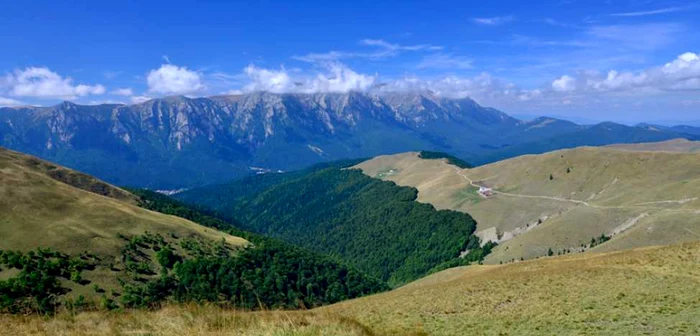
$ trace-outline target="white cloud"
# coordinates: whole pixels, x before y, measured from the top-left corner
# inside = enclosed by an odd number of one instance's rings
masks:
[[[333,61],[342,59],[359,57],[357,58],[377,58],[377,55],[366,53],[357,53],[337,51],[330,51],[325,53],[309,53],[304,55],[298,56],[292,56],[292,60],[293,59],[300,61],[312,63]]]
[[[104,100],[92,100],[85,103],[88,105],[94,105],[113,104],[119,104],[123,105],[124,103],[123,101],[108,99]]]
[[[679,55],[675,60],[664,65],[635,72],[620,72],[616,70],[611,70],[603,74],[597,71],[590,71],[580,72],[575,78],[567,75],[563,76],[552,83],[552,88],[556,91],[580,91],[599,92],[641,90],[646,93],[653,92],[683,90],[700,90],[700,55],[690,52]]]
[[[665,64],[661,69],[663,73],[671,75],[680,74],[684,74],[694,76],[700,76],[700,55],[691,52],[687,52],[678,56],[677,59]]]
[[[50,98],[68,99],[71,100],[81,96],[94,95],[100,95],[105,93],[105,87],[99,84],[95,85],[88,85],[82,84],[74,85],[73,80],[69,77],[63,77],[47,68],[43,67],[31,67],[23,70],[17,70],[13,73],[6,76],[5,80],[9,95],[21,97]]]
[[[402,50],[409,51],[430,50],[434,51],[438,50],[442,50],[442,46],[435,46],[427,44],[411,45],[405,46],[403,45],[390,43],[380,39],[364,39],[359,42],[364,45],[373,46],[379,47],[387,50],[391,50],[395,51]]]
[[[659,9],[642,11],[628,12],[614,13],[610,16],[627,17],[632,17],[645,16],[663,14],[684,11],[692,9],[691,7],[668,7]]]
[[[112,91],[111,92],[112,94],[122,96],[132,96],[133,94],[133,90],[130,88],[119,88]]]
[[[593,26],[586,31],[584,37],[588,39],[589,44],[598,44],[605,48],[613,50],[627,49],[638,51],[640,50],[645,51],[654,50],[668,45],[674,41],[676,37],[683,34],[687,29],[682,25],[677,23],[645,23],[643,24],[619,25],[609,25]]]
[[[437,95],[452,98],[463,98],[468,97],[473,98],[479,101],[490,102],[505,98],[512,99],[516,99],[527,92],[518,88],[512,83],[495,78],[486,72],[473,77],[448,76],[427,80],[416,77],[407,77],[386,82],[382,84],[379,90],[385,92],[425,91],[429,91]]]
[[[374,83],[376,79],[376,76],[374,76],[359,74],[348,68],[339,64],[333,64],[328,67],[329,72],[324,74],[318,74],[311,82],[312,90],[326,92],[346,92],[354,90],[361,91],[369,89]]]
[[[567,75],[565,75],[557,79],[552,82],[552,88],[553,90],[562,92],[571,91],[575,89],[575,80],[574,78]]]
[[[180,67],[170,64],[163,64],[159,69],[151,70],[147,76],[147,82],[150,92],[158,94],[170,94],[181,95],[198,92],[205,89],[200,74],[185,67]]]
[[[376,48],[376,50],[365,52],[338,51],[334,50],[323,53],[311,53],[300,56],[292,56],[293,59],[311,63],[335,61],[352,58],[363,58],[375,60],[396,56],[402,52],[433,51],[442,50],[443,46],[436,46],[428,44],[408,45],[403,45],[391,43],[380,39],[362,39],[359,44]]]
[[[519,101],[529,101],[538,98],[542,96],[542,91],[538,89],[534,89],[536,90],[526,91],[521,93],[517,96]]]
[[[594,46],[594,44],[589,41],[582,41],[574,39],[572,40],[547,40],[529,36],[515,34],[510,42],[510,43],[514,45],[524,45],[532,47],[563,47],[582,48]]]
[[[265,69],[250,65],[243,70],[248,77],[251,82],[243,87],[243,91],[266,91],[278,93],[300,93],[333,92],[365,91],[371,88],[374,84],[376,80],[376,76],[360,74],[341,64],[337,63],[331,63],[324,66],[324,72],[319,73],[314,76],[297,76],[293,78],[289,71],[282,67],[278,70]]]
[[[427,56],[422,59],[417,66],[417,68],[422,69],[426,68],[443,69],[471,69],[472,67],[473,60],[469,58],[457,56],[450,54],[437,53],[432,55]]]
[[[432,79],[408,77],[383,82],[376,86],[378,90],[386,92],[429,91],[441,96],[456,98],[470,97],[482,104],[520,111],[524,109],[563,108],[581,108],[594,105],[607,109],[615,102],[621,106],[652,101],[654,96],[690,98],[700,91],[700,55],[692,52],[682,54],[672,61],[660,66],[634,72],[613,70],[602,72],[595,70],[581,71],[573,75],[564,75],[549,81],[549,85],[528,89],[524,89],[510,82],[494,77],[487,73],[472,77],[448,76]]]
[[[0,107],[13,106],[23,105],[23,103],[17,100],[8,98],[0,97]]]
[[[514,20],[513,16],[500,16],[496,17],[490,17],[474,18],[471,20],[475,23],[483,25],[487,25],[492,26],[504,24],[510,22]]]
[[[260,68],[253,65],[249,65],[244,69],[244,73],[250,78],[251,82],[243,88],[247,91],[267,91],[279,93],[294,91],[295,87],[294,83],[286,70],[282,67],[279,71]]]
[[[107,79],[113,79],[119,76],[124,72],[122,71],[105,71],[104,73],[103,71],[103,76]]]
[[[130,98],[131,102],[131,103],[135,104],[142,103],[151,99],[153,99],[153,98],[146,96],[133,96]]]
[[[558,27],[570,28],[577,29],[581,29],[584,27],[575,24],[567,23],[551,18],[545,18],[543,22],[550,25]]]

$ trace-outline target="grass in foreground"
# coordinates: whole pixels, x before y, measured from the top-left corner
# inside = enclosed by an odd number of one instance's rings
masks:
[[[562,257],[553,257],[507,265],[473,266],[446,270],[393,291],[337,304],[322,309],[357,319],[361,323],[390,334],[401,334],[407,331],[422,331],[432,335],[459,335],[464,334],[489,335],[700,335],[700,242],[665,247],[657,247],[602,254],[587,253]]]
[[[181,335],[321,335],[370,336],[375,334],[368,328],[352,319],[330,313],[305,311],[293,312],[241,312],[226,310],[212,306],[203,306],[193,304],[182,306],[169,306],[156,311],[131,310],[122,312],[87,312],[76,315],[60,314],[52,318],[37,316],[0,316],[0,327],[5,335]]]
[[[207,306],[172,306],[156,311],[95,312],[83,313],[73,317],[64,313],[50,319],[34,316],[0,316],[0,328],[10,334],[65,335],[112,334],[171,335],[220,335],[227,334],[250,335],[698,335],[700,331],[700,243],[687,243],[666,247],[656,247],[601,254],[583,254],[548,258],[506,265],[472,266],[446,270],[389,292],[348,301],[308,311],[244,313]]]

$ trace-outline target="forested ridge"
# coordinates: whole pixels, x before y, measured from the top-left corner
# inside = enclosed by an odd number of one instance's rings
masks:
[[[221,219],[215,214],[192,208],[167,196],[145,190],[131,190],[139,198],[142,206],[151,210],[178,216],[249,240],[253,244],[231,255],[209,250],[205,253],[196,253],[194,258],[173,263],[168,267],[162,265],[160,278],[138,288],[139,297],[153,297],[155,292],[179,301],[204,301],[215,302],[223,300],[239,308],[309,308],[374,293],[388,289],[385,283],[373,277],[369,276],[330,257],[311,252],[278,240],[242,230],[233,225],[241,224]],[[137,301],[138,305],[159,304],[148,300]]]
[[[478,237],[473,236],[476,224],[469,214],[446,210],[436,210],[432,205],[416,202],[417,190],[409,187],[400,187],[391,182],[371,178],[354,169],[345,169],[346,163],[307,170],[303,173],[283,174],[268,177],[264,175],[240,180],[224,185],[191,190],[176,197],[211,209],[228,217],[236,217],[244,229],[284,240],[309,249],[335,256],[362,270],[395,286],[417,279],[429,273],[436,266],[452,260],[455,265],[463,263],[455,260],[471,241],[471,250],[479,249]],[[275,180],[252,193],[243,191],[254,181],[268,181]],[[481,257],[470,261],[479,261],[487,251],[482,251]]]
[[[311,308],[386,290],[388,286],[382,281],[328,256],[321,255],[284,242],[241,230],[224,220],[189,207],[166,196],[143,190],[134,190],[142,206],[148,209],[185,218],[208,227],[246,238],[252,244],[241,248],[228,245],[224,240],[216,241],[201,238],[171,234],[167,236],[146,232],[140,235],[117,235],[124,245],[118,258],[93,255],[88,252],[73,256],[50,249],[42,249],[26,252],[0,250],[0,271],[8,271],[10,276],[0,282],[0,312],[21,313],[55,313],[59,308],[74,311],[90,309],[155,308],[167,302],[206,302],[243,309]],[[94,270],[104,275],[103,279],[92,277],[92,281],[84,278],[84,270]],[[90,294],[72,295],[72,290],[90,288]],[[119,285],[106,288],[102,285],[112,283],[115,277]]]
[[[423,159],[446,159],[448,163],[464,169],[473,168],[473,166],[467,162],[452,155],[443,152],[429,151],[419,151],[419,157]]]
[[[355,159],[351,160],[341,160],[316,164],[312,166],[302,170],[280,173],[276,172],[252,175],[245,178],[234,180],[231,182],[200,187],[172,195],[176,199],[185,202],[189,207],[193,207],[202,212],[213,214],[218,217],[224,217],[227,221],[234,222],[238,222],[236,214],[230,210],[230,204],[250,197],[254,197],[268,189],[274,187],[287,181],[302,178],[317,171],[328,168],[345,168],[356,165],[365,159]]]

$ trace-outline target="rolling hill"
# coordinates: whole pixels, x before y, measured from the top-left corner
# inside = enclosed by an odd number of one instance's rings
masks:
[[[129,192],[112,186],[87,175],[20,153],[0,148],[0,246],[0,250],[5,251],[4,266],[12,265],[12,253],[40,253],[38,249],[48,249],[62,253],[57,258],[48,253],[36,260],[66,261],[85,264],[77,268],[59,269],[45,273],[50,276],[67,272],[80,274],[72,281],[64,280],[53,292],[47,289],[39,294],[50,295],[68,290],[68,297],[72,299],[82,295],[87,298],[97,298],[107,291],[120,291],[120,279],[126,279],[125,247],[131,239],[148,236],[165,238],[175,246],[177,241],[223,242],[231,250],[239,249],[250,243],[245,239],[207,228],[187,220],[147,210],[138,206],[138,198]],[[14,267],[4,267],[0,274],[0,279],[6,280],[18,275],[16,269],[20,264],[14,263]],[[144,255],[139,260],[148,264],[154,255]],[[29,272],[34,267],[41,265],[29,266],[25,263],[22,268]],[[176,253],[186,254],[179,246]],[[151,274],[143,274],[144,278],[151,278]]]
[[[84,174],[20,153],[0,148],[0,227],[0,248],[27,251],[40,247],[52,247],[67,253],[79,253],[85,251],[112,256],[117,255],[123,244],[117,235],[139,235],[147,231],[163,235],[175,234],[182,237],[196,236],[215,241],[222,239],[233,246],[243,246],[247,244],[247,240],[203,227],[188,220],[151,211],[139,207],[137,197],[126,191],[110,185]]]
[[[604,122],[594,125],[576,128],[568,132],[553,135],[538,139],[522,138],[523,142],[515,143],[507,147],[498,149],[470,159],[473,164],[478,165],[491,163],[526,154],[540,154],[560,149],[573,148],[583,146],[601,146],[620,143],[635,143],[656,142],[670,140],[677,138],[684,138],[694,140],[699,139],[697,134],[677,132],[683,127],[660,129],[651,129],[645,126],[638,126],[632,127],[610,122]]]
[[[413,188],[399,187],[393,183],[370,178],[355,169],[345,169],[352,162],[339,162],[334,164],[322,165],[299,172],[280,174],[266,174],[234,181],[227,184],[192,189],[175,195],[180,200],[211,209],[228,217],[235,217],[246,230],[271,236],[318,252],[332,255],[370,274],[397,286],[425,275],[438,265],[455,260],[461,254],[466,254],[469,260],[476,261],[482,258],[478,240],[473,234],[476,225],[470,215],[454,211],[438,211],[433,206],[416,202],[417,191]]]
[[[204,335],[233,333],[243,335],[466,335],[692,335],[700,333],[700,320],[696,319],[700,306],[700,243],[687,243],[665,247],[641,248],[619,252],[583,254],[547,258],[506,265],[473,266],[449,269],[391,291],[306,311],[278,311],[251,313],[221,309],[210,306],[171,306],[155,311],[132,311],[121,313],[89,312],[72,316],[62,315],[52,318],[0,315],[0,326],[12,334],[47,334],[88,335],[94,332],[127,334],[136,332],[157,335]]]
[[[644,248],[614,253],[588,254],[550,258],[507,265],[471,266],[446,270],[390,292],[337,304],[321,309],[343,316],[351,317],[363,324],[386,334],[407,334],[452,335],[467,333],[490,335],[515,334],[597,335],[644,334],[662,335],[683,334],[695,334],[700,332],[700,321],[696,319],[700,306],[700,293],[696,290],[700,282],[700,246],[697,242],[667,247]]]
[[[431,204],[440,209],[451,209],[469,213],[477,221],[477,234],[485,241],[498,241],[499,245],[484,261],[494,263],[536,258],[551,253],[557,254],[587,251],[607,251],[654,245],[661,245],[698,239],[700,230],[700,200],[697,192],[700,188],[700,156],[696,153],[651,152],[589,147],[582,147],[537,155],[526,155],[470,169],[461,169],[442,160],[422,160],[416,152],[378,157],[357,165],[365,174],[418,189],[418,201]],[[478,192],[481,186],[492,189],[492,196],[484,197]]]
[[[157,307],[166,302],[215,302],[245,309],[313,307],[384,290],[387,285],[331,258],[237,229],[232,224],[191,209],[165,196],[146,191],[128,192],[81,173],[0,147],[0,313],[54,313],[57,309],[76,310]]]
[[[648,143],[624,144],[617,144],[609,145],[606,147],[635,151],[659,151],[672,152],[691,153],[700,152],[700,141],[692,141],[685,139],[674,139],[672,140]]]

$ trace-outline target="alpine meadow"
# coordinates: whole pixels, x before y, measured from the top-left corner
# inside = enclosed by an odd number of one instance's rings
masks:
[[[0,12],[0,224],[0,334],[49,336],[128,335],[374,336],[395,335],[700,335],[700,38],[699,7],[692,0],[489,2],[310,1],[306,2],[176,1],[62,3],[41,1],[4,3]]]

